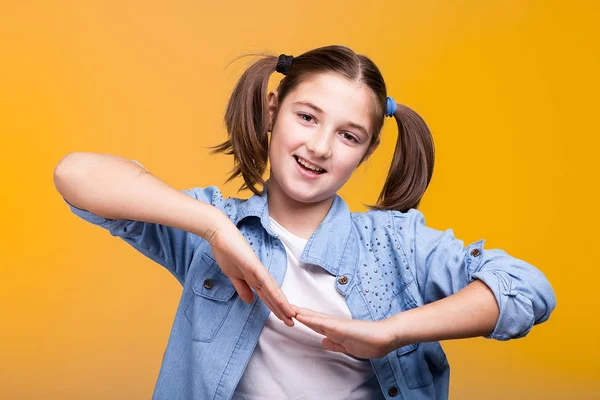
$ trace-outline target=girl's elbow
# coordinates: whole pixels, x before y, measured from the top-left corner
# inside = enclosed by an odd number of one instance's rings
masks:
[[[78,152],[71,152],[62,157],[57,164],[54,169],[53,174],[54,178],[59,177],[63,177],[67,174],[74,169],[74,165],[78,158],[80,153]]]
[[[541,271],[537,270],[538,272],[536,279],[534,279],[531,285],[535,295],[533,299],[534,300],[535,324],[538,324],[547,321],[556,307],[557,300],[556,299],[556,295],[554,289],[549,281]]]
[[[543,296],[544,301],[545,305],[545,312],[536,322],[536,324],[544,322],[549,319],[550,316],[555,309],[557,303],[555,291],[552,287],[549,282],[548,282],[544,291]]]
[[[84,170],[85,160],[84,158],[86,153],[80,152],[71,152],[61,158],[53,170],[53,182],[58,192],[64,197],[67,192],[73,189],[73,186],[77,186],[74,182],[78,176],[81,176]]]

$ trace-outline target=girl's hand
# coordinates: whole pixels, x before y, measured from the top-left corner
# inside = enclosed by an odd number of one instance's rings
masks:
[[[297,314],[294,318],[316,332],[326,336],[322,341],[324,348],[328,350],[345,353],[360,358],[379,358],[396,349],[396,339],[391,324],[387,320],[377,321],[368,321],[338,318],[309,309],[292,305]]]
[[[284,293],[262,263],[239,230],[229,219],[225,218],[221,220],[210,229],[207,238],[211,246],[214,257],[223,273],[230,278],[240,297],[248,304],[254,302],[253,288],[261,299],[274,314],[289,326],[295,325],[291,318],[296,314],[289,303]]]

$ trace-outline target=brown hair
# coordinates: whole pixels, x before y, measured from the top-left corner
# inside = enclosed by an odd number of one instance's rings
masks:
[[[264,187],[265,182],[262,177],[267,164],[269,117],[267,95],[269,78],[276,70],[278,56],[273,53],[261,53],[259,59],[248,67],[238,81],[228,102],[225,117],[228,140],[212,148],[210,154],[222,153],[234,156],[234,168],[226,183],[242,174],[245,183],[238,190],[250,189],[254,194],[261,194],[254,185],[259,184]],[[407,211],[411,208],[417,208],[433,174],[434,158],[434,144],[430,131],[421,117],[407,106],[398,104],[394,116],[398,126],[398,137],[390,169],[383,188],[379,195],[376,205],[367,205],[370,209]],[[288,93],[313,74],[335,72],[350,80],[362,83],[371,89],[376,100],[373,109],[373,133],[369,147],[359,165],[369,157],[371,149],[378,143],[385,116],[387,93],[385,82],[378,68],[368,57],[358,54],[344,46],[332,45],[311,50],[295,57],[289,69],[277,88],[280,105]]]

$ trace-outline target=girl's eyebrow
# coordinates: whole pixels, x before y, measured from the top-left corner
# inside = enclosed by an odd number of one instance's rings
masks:
[[[318,113],[324,113],[324,111],[319,107],[308,101],[297,101],[291,104],[296,104],[305,105],[311,108],[317,112]]]
[[[293,103],[292,104],[292,105],[296,104],[308,106],[318,113],[324,113],[324,111],[319,107],[312,103],[308,101],[297,101]],[[361,130],[364,135],[368,137],[369,136],[368,131],[361,125],[347,120],[346,125]]]
[[[346,124],[351,127],[355,128],[361,131],[362,131],[363,134],[368,137],[369,135],[366,129],[362,126],[356,123],[348,121]]]

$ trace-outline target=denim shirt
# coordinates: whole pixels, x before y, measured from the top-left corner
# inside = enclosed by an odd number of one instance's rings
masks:
[[[309,239],[299,261],[319,266],[336,276],[336,289],[344,296],[353,319],[377,321],[443,298],[457,292],[476,278],[492,288],[501,313],[495,329],[487,338],[503,340],[525,336],[535,324],[546,321],[555,306],[555,295],[547,279],[537,268],[498,249],[484,249],[484,239],[465,246],[449,229],[442,231],[426,227],[423,213],[413,208],[407,212],[370,210],[366,212],[351,212],[342,198],[336,195],[327,215]],[[213,256],[209,243],[197,235],[167,226],[137,221],[107,219],[67,203],[72,212],[85,220],[108,230],[110,234],[121,238],[140,252],[169,270],[182,285],[183,289],[153,395],[154,400],[230,399],[249,361],[270,311],[256,295],[253,303],[247,304],[239,297],[228,277],[222,273]],[[385,399],[447,399],[449,386],[449,365],[439,341],[405,345],[380,358],[369,359]],[[235,223],[263,264],[279,285],[283,283],[287,260],[284,246],[270,224],[266,189],[248,199],[224,198],[216,185],[182,190],[185,194],[219,209]]]

